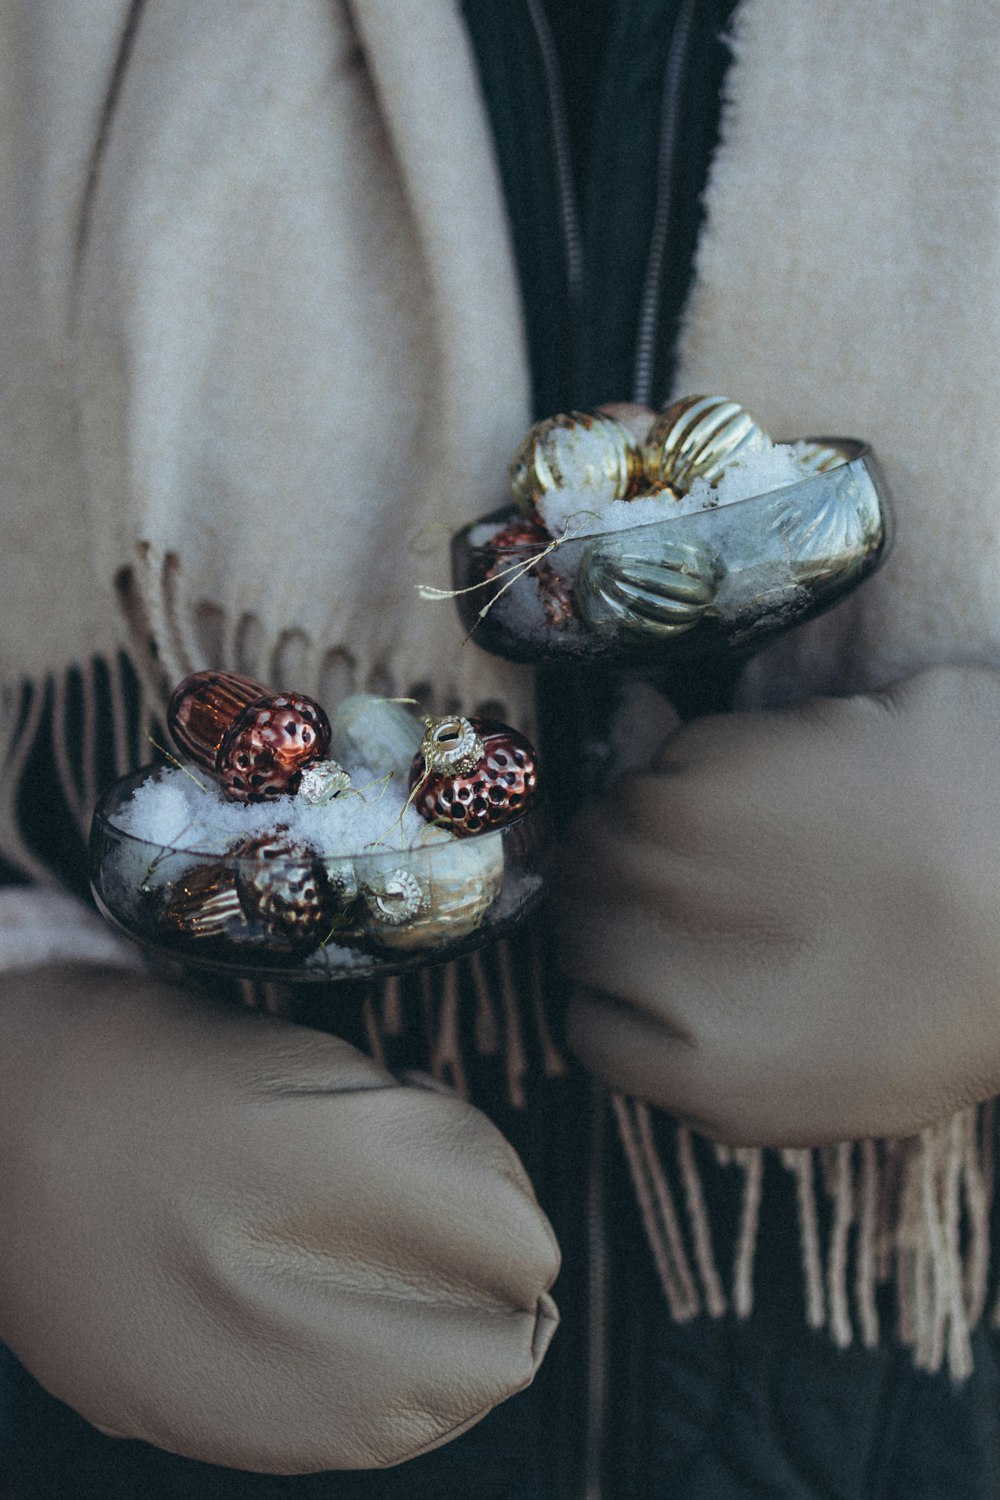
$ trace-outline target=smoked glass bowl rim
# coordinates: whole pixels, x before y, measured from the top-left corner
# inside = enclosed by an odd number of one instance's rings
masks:
[[[879,479],[878,495],[886,534],[886,547],[891,539],[893,517],[872,445],[867,440],[838,436],[825,436],[776,440],[786,445],[808,444],[836,451],[840,456],[839,461],[805,474],[789,483],[761,490],[740,500],[674,515],[666,513],[661,517],[625,529],[613,527],[558,539],[560,548],[584,549],[592,543],[625,535],[641,538],[645,534],[661,533],[664,527],[680,526],[695,519],[710,526],[713,518],[730,518],[745,508],[754,507],[777,496],[792,498],[800,491],[814,491],[818,482],[859,461]],[[474,553],[489,551],[490,541],[472,542],[469,534],[481,527],[512,519],[526,519],[513,500],[508,498],[503,504],[463,525],[454,535],[453,544]],[[532,541],[505,543],[504,553],[529,555],[545,550],[546,541]],[[650,499],[652,495],[643,493],[635,496],[636,500]]]

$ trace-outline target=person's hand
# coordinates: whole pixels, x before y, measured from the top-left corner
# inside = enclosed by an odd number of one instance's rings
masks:
[[[402,1461],[452,1438],[531,1380],[557,1323],[548,1290],[559,1264],[553,1235],[513,1150],[481,1114],[452,1095],[405,1086],[342,1041],[262,1016],[207,1006],[167,987],[102,971],[83,978],[54,970],[5,980],[0,1024],[0,1335],[45,1387],[104,1430],[214,1463],[270,1473],[377,1467]]]
[[[720,716],[690,724],[668,741],[653,773],[629,776],[583,812],[565,852],[559,907],[564,968],[581,987],[570,1014],[569,1042],[587,1067],[613,1085],[675,1112],[725,1143],[802,1145],[842,1138],[907,1134],[1000,1088],[1000,676],[987,670],[939,668],[875,696],[815,700],[783,712]]]

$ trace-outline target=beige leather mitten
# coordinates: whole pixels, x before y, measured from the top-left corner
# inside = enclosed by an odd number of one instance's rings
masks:
[[[3,979],[0,1012],[0,1335],[44,1386],[102,1429],[213,1463],[280,1474],[392,1465],[452,1438],[533,1379],[558,1318],[547,1291],[559,1267],[555,1240],[514,1151],[480,1113],[454,1097],[404,1085],[343,1042],[263,1016],[208,1006],[164,985],[108,971],[49,970]]]
[[[737,1144],[802,1145],[869,1136],[906,1136],[1000,1089],[1000,672],[938,667],[876,695],[813,700],[779,712],[724,715],[689,724],[666,742],[653,773],[629,776],[587,808],[566,846],[559,903],[565,968],[580,987],[569,1017],[569,1041],[586,1066],[614,1086],[683,1116],[717,1139]]]

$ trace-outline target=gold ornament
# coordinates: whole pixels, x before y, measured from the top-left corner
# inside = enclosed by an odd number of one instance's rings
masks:
[[[653,640],[667,641],[696,627],[715,601],[720,568],[713,550],[695,542],[669,541],[658,535],[644,535],[645,529],[592,543],[582,557],[575,592],[583,619],[595,632],[623,632]]]
[[[723,396],[695,396],[684,397],[666,407],[652,427],[645,442],[643,457],[646,480],[654,488],[667,487],[681,494],[686,494],[697,479],[704,479],[714,487],[726,469],[736,462],[754,441],[767,440],[767,435],[752,416],[739,404]]]
[[[636,438],[624,423],[601,413],[572,412],[548,417],[533,426],[512,458],[509,473],[511,495],[522,514],[532,515],[541,497],[554,490],[569,490],[599,507],[634,494],[642,479],[642,456]]]
[[[502,839],[495,833],[461,840],[442,827],[427,826],[411,853],[410,868],[394,870],[388,877],[375,877],[361,887],[366,914],[361,921],[367,937],[380,948],[402,952],[433,950],[466,938],[480,927],[503,882],[504,858]]]

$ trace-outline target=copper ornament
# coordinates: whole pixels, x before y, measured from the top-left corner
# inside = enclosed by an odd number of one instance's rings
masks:
[[[235,886],[240,903],[249,921],[263,932],[270,947],[302,953],[316,949],[345,918],[344,893],[336,890],[316,852],[296,843],[279,832],[251,838],[234,847],[228,856],[236,861]]]
[[[251,678],[234,673],[219,671],[201,671],[184,678],[173,691],[167,713],[167,723],[172,738],[182,753],[199,766],[214,772],[218,753],[223,740],[244,709],[269,695],[267,687]]]
[[[302,695],[279,694],[269,696],[247,707],[232,726],[219,748],[215,769],[224,793],[230,800],[254,803],[297,792],[302,770],[311,762],[323,757],[329,746],[330,730],[326,714],[317,702]]]
[[[243,802],[259,802],[297,791],[301,770],[325,755],[330,743],[330,724],[320,704],[302,694],[275,694],[255,680],[232,673],[207,671],[189,675],[174,689],[168,710],[168,726],[177,746],[197,764],[211,771],[219,780],[227,799]]]
[[[533,551],[539,556],[528,570],[529,576],[535,580],[540,592],[548,623],[555,629],[564,629],[575,617],[571,591],[553,567],[548,557],[541,555],[553,539],[547,530],[538,523],[527,519],[517,519],[493,536],[488,545],[494,560],[483,576],[487,579],[498,578],[501,582],[515,564],[529,562]]]
[[[424,819],[464,837],[503,827],[527,811],[536,799],[538,787],[537,758],[530,741],[509,726],[489,719],[430,719],[423,740],[411,768],[409,781],[415,808]],[[471,766],[465,732],[454,726],[466,724],[482,745],[482,753]],[[463,748],[449,765],[447,758],[447,744],[452,737]]]
[[[215,864],[195,866],[171,886],[163,912],[163,919],[167,928],[179,936],[201,942],[210,940],[245,941],[249,935],[247,919],[238,895],[233,871],[227,863],[221,861]]]

